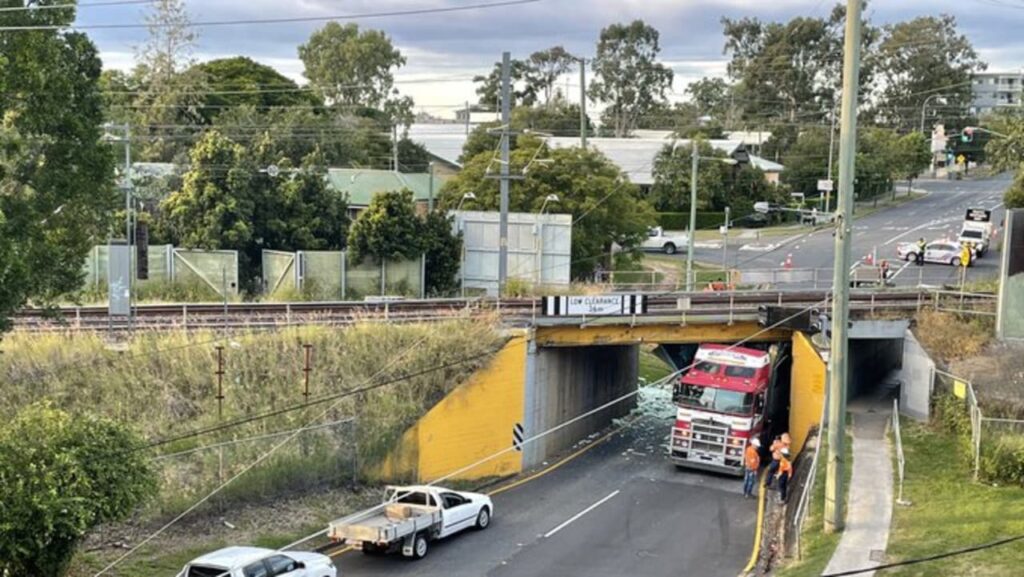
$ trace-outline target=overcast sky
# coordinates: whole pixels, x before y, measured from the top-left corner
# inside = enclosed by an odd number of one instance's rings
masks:
[[[830,0],[556,0],[542,0],[532,4],[431,15],[403,16],[353,20],[362,26],[383,29],[409,60],[397,75],[400,90],[416,99],[417,106],[439,116],[448,116],[466,100],[476,101],[470,76],[486,72],[506,49],[520,59],[537,50],[560,44],[576,55],[592,56],[600,29],[609,24],[641,18],[661,32],[662,60],[676,71],[675,98],[679,98],[687,83],[706,75],[724,75],[726,61],[722,54],[721,17],[755,16],[767,20],[787,20],[796,16],[825,16],[836,2]],[[957,16],[960,27],[993,70],[1020,71],[1024,64],[1024,0],[872,0],[867,15],[875,25],[943,12]],[[197,26],[199,37],[195,58],[201,60],[244,54],[302,82],[302,66],[296,50],[322,22],[306,22],[205,27]],[[187,3],[193,22],[345,15],[485,3],[491,0],[191,0]],[[100,48],[106,67],[127,69],[132,66],[135,48],[145,40],[146,29],[86,30]],[[78,24],[142,23],[146,5],[81,6]],[[579,90],[576,84],[569,85],[570,94]]]

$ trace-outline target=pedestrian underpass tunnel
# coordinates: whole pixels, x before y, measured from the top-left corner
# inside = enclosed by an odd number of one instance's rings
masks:
[[[891,396],[899,391],[891,390],[895,384],[887,379],[893,372],[902,368],[904,338],[908,327],[908,321],[881,321],[863,320],[854,322],[850,332],[850,363],[847,396],[848,401],[863,397],[877,398]]]

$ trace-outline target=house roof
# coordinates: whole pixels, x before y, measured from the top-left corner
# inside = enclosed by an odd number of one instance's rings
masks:
[[[430,175],[426,173],[400,173],[387,170],[347,168],[329,168],[328,173],[328,181],[332,189],[344,194],[350,207],[367,207],[374,195],[379,192],[401,190],[407,188],[411,190],[416,201],[427,201],[430,196]],[[438,174],[434,176],[433,193],[436,199],[445,180],[444,176]]]
[[[672,140],[670,132],[644,131],[646,137],[632,138],[588,138],[588,145],[601,152],[625,172],[630,181],[639,185],[650,185],[654,183],[653,168],[655,158],[664,146],[677,142],[681,145],[689,145],[689,140]],[[462,167],[458,160],[467,138],[464,126],[449,124],[438,125],[415,124],[409,130],[409,138],[422,144],[430,154],[456,167]],[[744,146],[741,140],[709,140],[713,147],[729,156],[735,155]],[[784,169],[780,164],[752,155],[748,155],[752,165],[766,172],[780,172]],[[551,137],[546,140],[551,147],[561,148],[579,146],[579,139],[574,137]]]

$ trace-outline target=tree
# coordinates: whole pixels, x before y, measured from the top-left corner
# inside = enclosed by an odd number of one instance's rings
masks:
[[[510,107],[523,106],[533,106],[537,100],[537,86],[531,78],[531,66],[526,62],[515,59],[510,59]],[[501,67],[501,62],[496,62],[490,73],[486,76],[478,75],[473,78],[473,82],[478,84],[476,90],[479,105],[484,109],[495,110],[501,110],[500,98],[502,82]]]
[[[304,75],[317,90],[324,100],[332,104],[354,107],[380,108],[392,95],[394,83],[394,71],[406,63],[405,58],[386,34],[378,30],[360,30],[358,25],[352,23],[343,25],[334,22],[330,22],[312,34],[307,42],[298,48],[299,56],[304,65]]]
[[[511,110],[511,126],[517,130],[534,130],[549,133],[560,136],[578,136],[580,131],[580,112],[579,105],[566,102],[560,95],[556,95],[549,103],[543,106],[535,106],[531,107],[523,106]],[[594,130],[588,118],[587,122],[588,132]]]
[[[597,47],[597,53],[592,65],[596,76],[589,89],[589,98],[607,103],[615,137],[626,137],[635,127],[639,118],[648,113],[664,100],[666,91],[671,87],[673,76],[672,70],[655,61],[660,51],[659,32],[639,19],[627,25],[614,24],[603,29]]]
[[[309,92],[305,92],[293,81],[271,67],[257,62],[247,57],[238,56],[211,60],[194,66],[195,71],[200,77],[205,78],[209,92],[204,95],[198,112],[206,123],[212,123],[223,111],[247,104],[251,105],[258,110],[270,107],[315,107],[322,106],[322,101],[315,95]]]
[[[144,144],[136,153],[142,160],[169,161],[186,148],[184,139],[190,132],[190,127],[204,123],[203,117],[198,112],[205,86],[205,79],[199,69],[193,67],[193,52],[197,37],[191,25],[191,21],[183,0],[156,0],[145,18],[149,31],[149,38],[138,50],[136,57],[138,64],[133,74],[135,84],[139,85],[139,92],[133,104],[136,125],[140,127],[141,136],[145,137]]]
[[[736,211],[750,210],[754,203],[761,201],[780,202],[786,194],[781,189],[768,183],[762,171],[752,166],[734,166],[729,164],[727,155],[722,151],[714,148],[705,141],[697,141],[698,152],[702,158],[699,165],[698,184],[698,208],[705,210],[722,211],[727,206]],[[692,142],[684,145],[666,145],[656,158],[653,172],[655,180],[648,200],[659,210],[675,212],[689,210],[691,184]]]
[[[280,156],[274,164],[283,172],[276,177],[267,175],[265,185],[259,189],[266,191],[257,202],[254,232],[263,242],[257,242],[253,250],[268,247],[278,250],[292,251],[299,250],[340,250],[345,248],[349,224],[346,202],[339,194],[329,188],[324,157],[317,149],[302,159],[301,165],[293,170],[291,159]],[[266,135],[269,147],[270,136]]]
[[[948,15],[919,17],[909,21],[886,25],[883,29],[882,39],[877,48],[866,53],[869,64],[875,68],[881,80],[881,89],[874,114],[888,125],[905,130],[919,127],[921,107],[929,97],[940,96],[944,104],[936,102],[935,107],[942,111],[936,119],[950,126],[966,116],[972,97],[971,77],[986,68],[967,37],[958,32],[955,17]]]
[[[47,404],[37,404],[22,409],[14,419],[0,424],[0,485],[3,489],[3,498],[0,502],[0,575],[54,577],[65,575],[73,555],[87,532],[98,525],[123,519],[156,492],[156,476],[151,462],[145,455],[140,437],[121,424],[109,419],[80,415],[72,416]]]
[[[782,182],[789,186],[793,191],[808,194],[814,194],[817,190],[817,182],[828,177],[828,162],[829,140],[828,127],[810,127],[801,131],[795,141],[780,159],[786,168],[782,173]],[[833,177],[836,174],[834,166]]]
[[[425,291],[428,297],[454,296],[460,288],[458,278],[461,262],[463,236],[461,232],[455,234],[452,219],[446,212],[436,210],[427,214],[421,224],[421,233],[422,249],[425,256],[425,268],[426,272]]]
[[[397,147],[398,153],[398,168],[400,172],[409,173],[423,173],[428,171],[428,165],[431,161],[431,157],[426,149],[422,144],[415,142],[407,137],[399,139]]]
[[[906,179],[909,194],[914,179],[930,166],[932,157],[929,139],[921,132],[912,132],[898,138],[894,143],[893,158],[894,171],[893,178]]]
[[[113,186],[113,150],[101,144],[102,100],[97,87],[102,67],[95,46],[84,34],[66,31],[74,20],[74,10],[31,10],[0,13],[0,26],[61,26],[63,30],[46,30],[9,34],[0,45],[0,332],[9,327],[9,314],[29,301],[44,306],[81,287],[83,261],[91,246],[108,235],[110,216],[118,205],[118,196]]]
[[[1022,162],[1017,169],[1016,175],[1012,184],[1004,193],[1003,201],[1007,209],[1017,209],[1024,208],[1024,162]]]
[[[989,139],[984,148],[986,158],[996,170],[1005,171],[1016,169],[1024,159],[1024,116],[1009,114],[992,116],[985,124],[991,129],[1005,136]],[[984,131],[979,135],[976,131],[975,139],[985,135]]]
[[[846,8],[838,4],[827,18],[798,17],[784,23],[762,21],[756,18],[722,19],[723,31],[726,38],[724,49],[730,58],[727,71],[734,84],[735,101],[745,118],[755,121],[781,119],[791,123],[801,120],[820,118],[830,112],[836,103],[842,80],[842,39]],[[865,95],[870,89],[873,75],[870,61],[866,58],[861,69],[860,88]],[[862,28],[862,46],[866,55],[877,37],[877,30],[865,22]]]
[[[388,191],[375,194],[366,210],[362,211],[351,226],[348,235],[348,254],[353,264],[358,264],[367,258],[381,260],[418,259],[422,253],[421,225],[414,208],[412,191],[405,189],[401,191]]]
[[[536,138],[525,136],[519,138],[519,147],[512,152],[510,162],[513,173],[520,172],[535,155],[552,162],[533,166],[524,180],[512,184],[510,196],[511,211],[537,213],[549,194],[558,194],[557,212],[573,214],[571,275],[575,278],[588,278],[599,263],[607,263],[614,244],[629,250],[639,245],[646,236],[648,227],[654,225],[654,213],[648,204],[639,198],[639,191],[614,164],[598,152],[591,149],[583,150],[575,147],[550,149]],[[466,162],[462,171],[446,183],[441,194],[442,207],[455,207],[466,192],[473,192],[476,196],[475,206],[482,210],[497,210],[499,201],[498,182],[483,177],[492,163],[492,153],[482,152]]]
[[[561,46],[555,46],[545,50],[534,52],[529,59],[528,80],[536,92],[543,92],[545,105],[549,105],[555,102],[555,84],[560,77],[570,71],[577,60]]]
[[[732,88],[725,79],[717,77],[705,78],[688,84],[686,91],[699,114],[710,116],[720,121],[724,121],[730,112],[730,101]]]

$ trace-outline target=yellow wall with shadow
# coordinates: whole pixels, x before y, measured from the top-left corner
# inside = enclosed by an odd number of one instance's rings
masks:
[[[400,442],[372,476],[387,480],[414,480],[420,482],[430,482],[455,473],[453,479],[468,480],[513,475],[522,471],[522,453],[512,450],[513,427],[523,419],[528,337],[523,333],[511,338],[489,363],[452,391],[404,434]],[[469,469],[472,464],[487,460]]]
[[[792,337],[793,364],[791,382],[790,417],[790,431],[794,457],[802,449],[811,429],[820,425],[820,420],[825,397],[826,364],[807,336],[803,333],[795,332]]]

